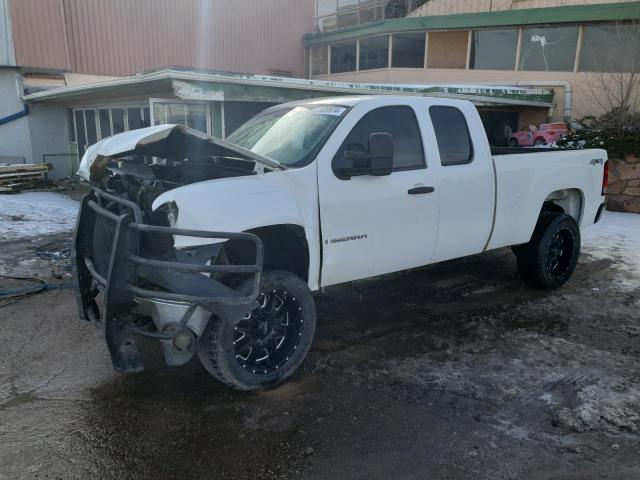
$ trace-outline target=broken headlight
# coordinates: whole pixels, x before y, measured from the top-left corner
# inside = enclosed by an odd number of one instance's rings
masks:
[[[171,228],[176,228],[178,219],[178,208],[175,202],[170,202],[165,205],[165,209],[168,223]]]

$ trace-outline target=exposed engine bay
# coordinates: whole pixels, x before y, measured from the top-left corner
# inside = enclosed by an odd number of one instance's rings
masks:
[[[103,189],[138,204],[150,223],[157,223],[151,207],[154,200],[164,192],[189,184],[224,178],[252,175],[283,168],[277,161],[262,156],[226,141],[209,137],[199,131],[178,125],[160,125],[128,132],[104,139],[88,148],[83,158],[78,172],[80,176]]]
[[[107,191],[123,196],[139,205],[150,223],[165,224],[161,219],[166,212],[153,213],[152,208],[153,202],[158,196],[166,191],[189,184],[211,180],[256,174],[254,161],[227,157],[202,157],[178,159],[162,159],[137,156],[111,160],[106,168],[106,174],[100,179],[101,187]]]

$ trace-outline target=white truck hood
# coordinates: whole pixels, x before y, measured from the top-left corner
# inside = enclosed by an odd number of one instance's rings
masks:
[[[103,174],[110,159],[122,157],[129,155],[144,155],[161,157],[178,156],[187,151],[191,152],[195,150],[204,155],[218,156],[222,155],[238,157],[260,163],[273,169],[284,169],[280,163],[275,160],[256,154],[243,148],[220,139],[211,137],[197,130],[180,125],[164,124],[117,134],[102,140],[89,147],[83,156],[79,166],[78,175],[87,181],[99,179]]]

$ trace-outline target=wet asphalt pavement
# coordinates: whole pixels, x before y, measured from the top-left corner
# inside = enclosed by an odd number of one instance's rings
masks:
[[[224,479],[228,478],[383,479],[531,479],[640,478],[640,271],[620,267],[626,261],[624,247],[611,256],[596,255],[587,244],[579,268],[568,286],[552,293],[529,290],[518,279],[512,254],[506,249],[409,272],[342,286],[317,295],[319,322],[312,352],[299,371],[283,387],[256,393],[236,393],[215,382],[196,361],[178,370],[166,367],[151,344],[146,372],[132,376],[113,373],[101,331],[77,318],[71,290],[50,291],[0,309],[0,479]],[[52,269],[41,260],[32,260],[34,248],[53,239],[45,238],[32,242],[4,243],[0,253],[0,264],[19,274]]]

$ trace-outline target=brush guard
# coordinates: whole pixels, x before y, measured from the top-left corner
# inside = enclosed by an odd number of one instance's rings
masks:
[[[142,357],[135,343],[135,335],[142,335],[166,341],[176,339],[197,307],[201,307],[219,317],[237,321],[258,306],[256,300],[260,291],[264,254],[262,240],[254,234],[190,230],[143,223],[143,213],[139,205],[127,199],[95,187],[82,199],[76,228],[73,249],[73,277],[79,314],[82,319],[104,323],[105,336],[114,367],[119,372],[136,372],[144,369]],[[181,236],[209,239],[238,240],[251,242],[255,248],[255,263],[247,265],[207,265],[202,262],[202,255],[180,256],[195,262],[191,263],[141,256],[140,247],[142,234],[156,239],[162,236]],[[145,330],[136,326],[137,316],[134,312],[137,302],[142,301],[174,302],[189,306],[186,315],[170,330],[161,332]],[[254,276],[251,292],[238,291],[204,274],[231,273]],[[203,246],[214,256],[219,252],[223,242]],[[104,291],[104,313],[102,316],[96,298],[100,290]]]

